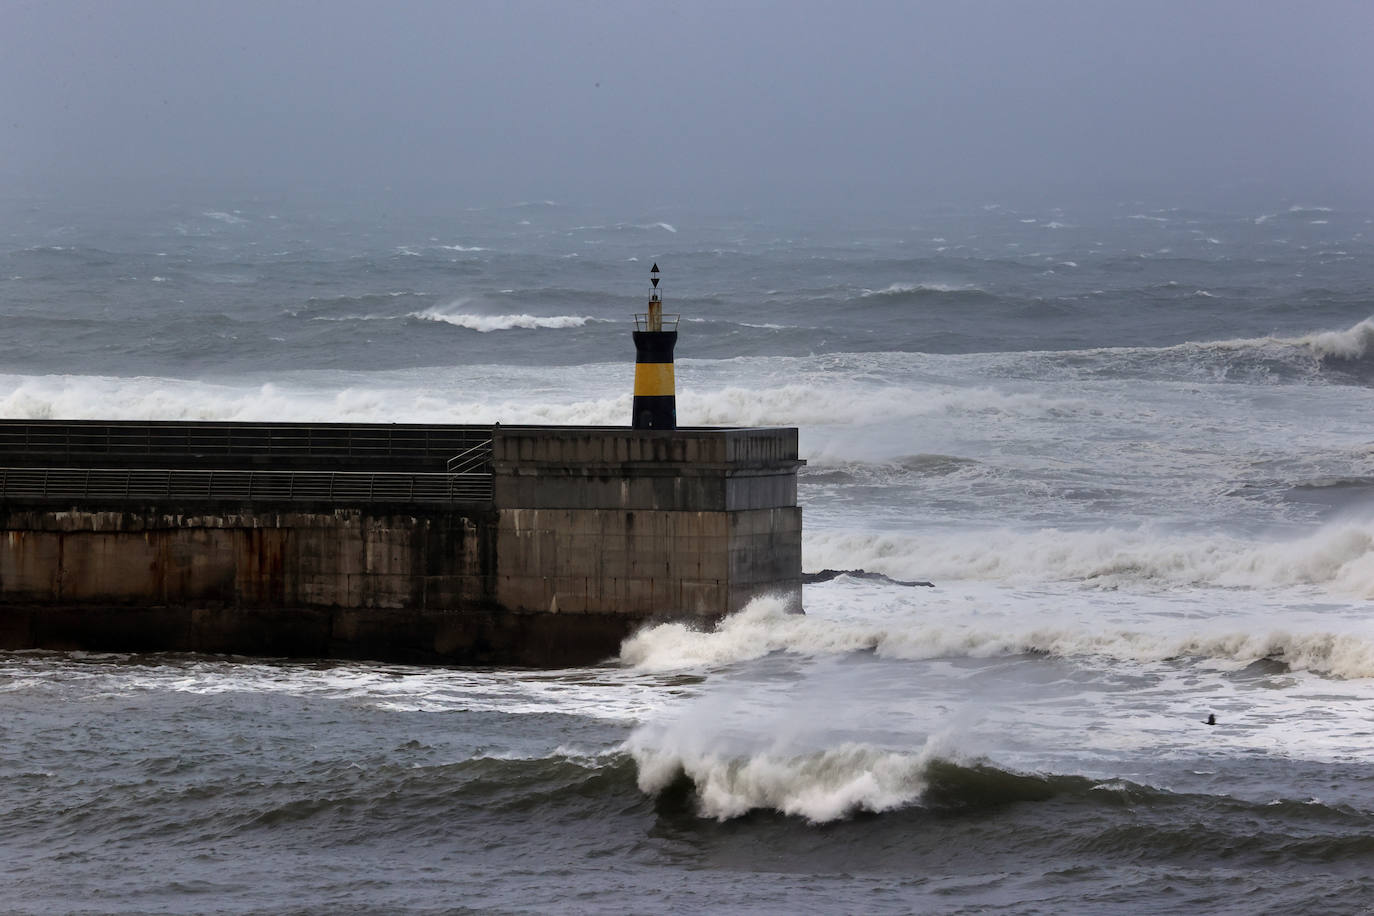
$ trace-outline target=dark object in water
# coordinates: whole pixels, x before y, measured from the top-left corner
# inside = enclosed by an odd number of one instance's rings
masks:
[[[1209,714],[1205,724],[1212,725],[1216,725],[1216,719],[1214,714]]]
[[[894,579],[880,573],[866,571],[862,569],[848,570],[836,570],[827,568],[818,572],[810,573],[803,572],[801,578],[803,584],[810,584],[829,581],[842,575],[885,582],[892,584],[911,587],[934,587],[932,582],[926,581],[907,581]]]

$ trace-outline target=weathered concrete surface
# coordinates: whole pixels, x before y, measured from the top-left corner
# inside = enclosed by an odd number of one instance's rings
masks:
[[[493,437],[494,496],[493,506],[192,504],[164,505],[0,505],[0,648],[65,648],[196,651],[476,664],[577,665],[614,655],[622,638],[647,620],[674,618],[710,623],[763,593],[781,593],[800,609],[801,511],[796,505],[796,430],[648,430],[496,427]]]
[[[709,622],[738,609],[756,596],[777,592],[800,611],[801,511],[796,505],[797,437],[796,429],[693,429],[661,430],[499,427],[493,440],[494,494],[500,513],[498,603],[505,608],[568,613],[602,610],[643,615],[657,612]]]
[[[709,429],[643,430],[577,427],[497,427],[493,438],[494,500],[498,507],[597,509],[602,508],[719,511],[796,506],[797,434],[796,429]]]
[[[171,512],[157,508],[118,511],[48,510],[27,507],[0,509],[0,591],[5,603],[123,605],[186,605],[263,608],[282,606],[434,609],[490,605],[495,572],[494,512],[462,514],[437,510],[342,509],[309,511],[238,510],[200,513]]]

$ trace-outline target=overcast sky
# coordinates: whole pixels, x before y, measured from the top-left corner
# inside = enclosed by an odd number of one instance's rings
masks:
[[[1368,193],[1374,149],[1374,2],[1108,2],[862,2],[633,2],[483,3],[248,2],[0,2],[0,174],[15,188],[42,193],[88,185],[235,188],[403,186],[480,201],[541,198],[593,202],[599,198],[742,201],[958,199],[1040,188],[1092,193],[1120,188],[1206,189],[1253,186],[1283,195],[1330,189]]]

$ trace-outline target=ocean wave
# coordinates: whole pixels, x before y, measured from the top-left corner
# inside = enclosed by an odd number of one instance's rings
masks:
[[[626,391],[613,397],[566,402],[493,395],[484,389],[472,390],[461,379],[452,383],[465,397],[439,394],[428,382],[397,389],[384,383],[317,387],[308,383],[273,383],[228,385],[167,377],[35,376],[0,376],[0,409],[6,417],[34,419],[97,419],[352,422],[518,423],[603,426],[624,423],[630,414],[632,395],[627,377]]]
[[[1110,377],[1131,377],[1188,376],[1214,380],[1235,380],[1251,382],[1319,381],[1362,384],[1374,381],[1374,316],[1343,330],[1314,332],[1292,337],[1237,338],[1208,341],[1190,341],[1163,347],[1122,347],[1001,354],[1008,360],[1007,371],[1019,374],[1027,370],[1027,365],[1037,372],[1058,367],[1071,373]],[[1200,289],[1190,295],[1199,298],[1217,298],[1216,294]]]
[[[1237,338],[1206,342],[1190,342],[1162,349],[1166,351],[1218,352],[1231,354],[1248,351],[1274,356],[1280,355],[1285,351],[1295,351],[1317,360],[1355,361],[1364,359],[1374,353],[1374,317],[1367,318],[1344,330],[1332,331],[1317,331],[1294,337]]]
[[[1320,359],[1353,360],[1362,360],[1371,354],[1371,347],[1374,343],[1374,317],[1362,321],[1345,331],[1319,332],[1296,339],[1291,343],[1307,349]]]
[[[1001,392],[991,388],[941,387],[917,392],[901,385],[860,389],[849,385],[799,383],[769,387],[747,388],[730,387],[713,391],[683,390],[682,377],[690,378],[688,370],[680,370],[679,416],[688,425],[828,425],[851,426],[925,416],[954,415],[976,415],[990,420],[999,416],[1046,416],[1079,403],[1071,399],[1046,398],[1034,394]]]
[[[232,213],[223,211],[203,211],[202,215],[216,221],[231,225],[243,225],[248,223],[248,220],[239,215],[239,210]]]
[[[410,313],[409,317],[424,320],[441,322],[483,333],[502,330],[523,329],[564,329],[580,327],[599,320],[589,316],[562,315],[556,316],[538,316],[527,314],[496,314],[453,313],[441,308],[431,308],[418,312]]]
[[[926,283],[894,283],[882,289],[862,289],[858,296],[863,299],[875,298],[898,299],[920,298],[932,295],[971,295],[982,296],[987,295],[986,291],[976,286],[930,282]]]
[[[778,652],[807,656],[824,656],[871,652],[882,658],[913,660],[956,657],[987,658],[1032,654],[1060,657],[1096,656],[1141,663],[1155,663],[1179,659],[1201,659],[1240,667],[1265,658],[1282,662],[1289,669],[1342,679],[1374,677],[1374,639],[1356,633],[1231,630],[1200,632],[1158,632],[1108,627],[1099,629],[1069,624],[1033,626],[1023,628],[914,620],[856,622],[789,613],[782,597],[761,597],[706,631],[675,622],[643,629],[621,644],[620,662],[637,670],[655,672],[718,667],[750,661]]]
[[[1021,772],[982,756],[962,752],[953,733],[936,733],[911,750],[850,741],[827,747],[795,748],[781,740],[743,748],[698,723],[641,726],[624,745],[636,765],[638,790],[661,799],[677,796],[693,805],[696,814],[722,822],[763,810],[804,819],[814,825],[833,823],[860,813],[882,814],[903,824],[902,811],[973,812],[1011,805],[1059,800],[1082,810],[1131,808],[1143,815],[1137,829],[1125,832],[1109,829],[1091,839],[1094,845],[1126,856],[1166,849],[1189,856],[1197,849],[1196,824],[1183,836],[1175,831],[1176,812],[1212,811],[1240,821],[1296,819],[1299,823],[1340,823],[1353,831],[1363,830],[1368,816],[1345,805],[1331,805],[1312,798],[1249,799],[1225,794],[1178,792],[1121,778],[1103,778],[1071,773]],[[1284,846],[1319,851],[1333,841],[1324,835],[1310,844],[1284,840]],[[1212,840],[1258,846],[1251,832],[1243,837],[1219,835]],[[1059,833],[1040,824],[1037,833],[1047,840]],[[1067,835],[1071,842],[1084,841],[1076,829]],[[1363,836],[1357,844],[1364,851],[1372,844]]]
[[[1124,780],[1101,781],[1084,776],[1017,772],[961,750],[955,730],[929,734],[914,748],[896,748],[849,740],[828,746],[798,747],[795,735],[756,732],[741,740],[730,736],[716,724],[687,716],[640,726],[622,746],[636,766],[639,791],[660,798],[688,793],[697,815],[724,822],[757,811],[772,811],[818,824],[832,823],[862,812],[877,814],[911,808],[965,811],[1066,796],[1092,806],[1119,806],[1122,802],[1166,804],[1188,798]]]
[[[882,812],[907,806],[919,799],[927,784],[924,776],[930,758],[928,753],[906,753],[851,743],[805,754],[764,752],[738,757],[688,741],[668,748],[656,747],[637,734],[626,744],[638,767],[638,787],[647,794],[658,795],[684,777],[693,783],[699,815],[722,821],[744,815],[753,809],[768,809],[804,818],[813,824],[834,821],[859,811]]]
[[[1134,586],[1162,588],[1205,587],[1257,589],[1314,586],[1340,596],[1374,600],[1374,521],[1345,520],[1331,523],[1305,537],[1286,541],[1253,541],[1219,535],[1160,535],[1121,529],[1074,531],[1047,529],[1030,532],[1005,530],[934,536],[861,533],[817,532],[808,536],[803,546],[808,568],[865,568],[898,578],[991,581],[1012,584],[1059,581],[1106,589]]]
[[[624,422],[630,411],[631,377],[624,374],[624,390],[611,395],[564,402],[543,397],[524,399],[480,386],[460,385],[473,390],[467,399],[430,400],[431,379],[401,386],[389,379],[346,381],[327,389],[290,383],[224,385],[160,378],[116,378],[92,376],[0,376],[7,386],[0,394],[0,408],[7,416],[23,418],[230,419],[259,420],[270,418],[323,421],[380,419],[413,422],[486,422],[612,425]],[[933,415],[975,416],[987,419],[1050,416],[1078,402],[982,388],[944,388],[913,395],[912,389],[896,385],[878,389],[800,383],[773,387],[704,389],[695,386],[691,361],[678,362],[679,421],[684,425],[823,425],[846,426]],[[570,329],[603,320],[582,316],[481,315],[443,312],[445,316],[410,319],[447,322],[481,332],[523,327]],[[912,456],[895,460],[894,474],[939,475],[948,462]],[[584,367],[583,383],[592,392],[605,391],[599,380],[616,373],[632,372],[632,364]],[[384,312],[319,320],[396,320]]]

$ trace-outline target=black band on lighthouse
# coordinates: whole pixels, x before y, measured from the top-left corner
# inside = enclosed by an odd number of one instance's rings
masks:
[[[632,427],[636,429],[676,429],[675,389],[673,353],[677,337],[677,331],[635,331],[633,335],[636,351],[636,366],[632,416]]]

